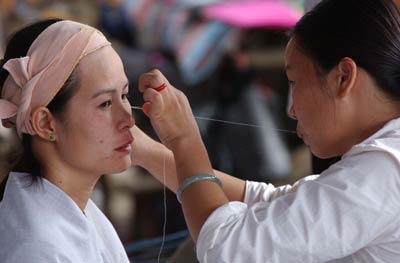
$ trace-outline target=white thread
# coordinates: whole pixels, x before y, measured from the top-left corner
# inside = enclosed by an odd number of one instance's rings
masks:
[[[245,126],[250,127],[260,128],[266,126],[250,124],[237,122],[223,120],[210,118],[202,117],[198,116],[194,116],[196,119],[203,120],[218,122],[235,125]],[[296,132],[294,131],[286,130],[282,129],[278,129],[274,128],[273,130],[290,133],[296,134]],[[142,108],[137,106],[131,106],[132,109],[135,109],[142,110]],[[269,127],[267,127],[265,128],[271,129],[273,129]]]
[[[136,106],[131,106],[132,109],[137,109],[142,110],[142,107]]]
[[[164,154],[163,159],[163,188],[164,206],[164,216],[163,235],[162,242],[161,244],[158,256],[158,263],[160,263],[160,259],[164,246],[166,233],[167,215],[167,209],[166,190],[166,185],[165,166],[166,158]]]
[[[265,126],[259,125],[249,124],[237,122],[228,121],[216,119],[195,116],[196,119],[205,120],[230,124],[237,125],[252,127],[259,128]],[[278,129],[274,128],[273,130],[284,132],[292,133],[296,134],[296,132],[294,131],[286,130],[282,129]],[[271,129],[273,128],[268,128]]]

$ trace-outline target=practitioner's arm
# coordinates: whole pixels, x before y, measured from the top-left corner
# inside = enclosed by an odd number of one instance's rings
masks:
[[[188,101],[184,94],[169,84],[167,79],[158,71],[152,71],[141,76],[139,80],[139,89],[143,94],[144,99],[146,102],[143,106],[143,111],[150,119],[151,123],[162,143],[173,152],[176,170],[177,180],[179,185],[193,176],[201,174],[214,174],[210,161]],[[202,180],[202,181],[190,184],[182,194],[182,206],[186,221],[192,237],[196,241],[203,225],[212,212],[230,201],[221,186],[210,180]],[[244,183],[242,183],[241,192],[243,198],[244,187]],[[165,85],[167,88],[161,90],[156,87],[161,87]]]
[[[164,179],[163,176],[165,172],[165,185],[171,190],[176,193],[178,186],[174,157],[172,151],[170,150],[160,143],[152,139],[136,126],[133,126],[132,132],[135,139],[132,152],[132,164],[140,166],[144,168],[158,180],[162,183]],[[220,171],[214,170],[214,175],[220,179],[222,183],[224,192],[230,201],[243,201],[244,197],[245,187],[246,181],[234,177]],[[164,157],[165,159],[165,170],[164,167]]]

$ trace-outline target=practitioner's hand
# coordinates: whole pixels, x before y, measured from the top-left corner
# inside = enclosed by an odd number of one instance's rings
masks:
[[[174,156],[172,152],[165,146],[159,142],[154,140],[146,134],[138,127],[135,125],[131,130],[134,140],[132,144],[131,161],[131,165],[139,166],[145,169],[152,175],[162,183],[166,185],[172,191],[176,192],[178,188],[177,174],[176,173]]]
[[[171,149],[180,142],[185,141],[190,143],[191,140],[196,141],[200,139],[200,134],[187,98],[183,93],[172,86],[159,70],[154,70],[140,76],[139,83],[139,89],[143,94],[145,102],[143,109],[144,113],[149,117],[153,127],[162,143],[166,146]],[[166,88],[162,88],[164,83]]]
[[[154,148],[156,143],[155,141],[146,134],[136,125],[135,126],[131,128],[131,132],[134,138],[134,140],[132,143],[131,161],[131,165],[137,165],[145,168],[144,165],[145,160],[148,156],[152,154],[150,150]]]

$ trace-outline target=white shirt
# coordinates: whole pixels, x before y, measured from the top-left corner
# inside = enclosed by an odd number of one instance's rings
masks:
[[[383,128],[360,144],[354,146],[336,163],[320,175],[306,177],[292,186],[275,187],[270,184],[246,182],[245,202],[231,202],[215,210],[206,221],[199,234],[197,245],[197,256],[201,262],[224,263],[222,262],[237,263],[277,262],[281,263],[302,262],[361,262],[372,263],[376,262],[395,263],[400,262],[400,119],[395,119],[386,124]]]
[[[90,199],[83,214],[77,205],[67,194],[45,179],[41,179],[36,183],[32,183],[30,175],[19,173],[10,173],[3,199],[0,205],[0,262],[5,263],[114,263],[129,263],[128,258],[120,240],[110,222]]]

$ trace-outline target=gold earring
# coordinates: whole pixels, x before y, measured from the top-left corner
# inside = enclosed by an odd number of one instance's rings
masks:
[[[54,134],[50,134],[48,139],[53,142],[55,141],[55,135]]]

